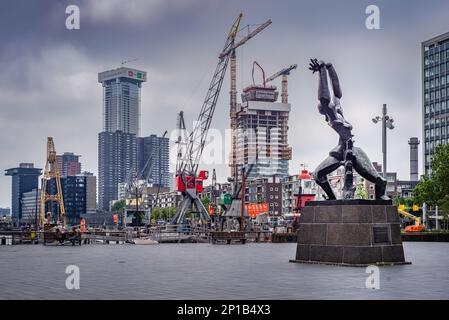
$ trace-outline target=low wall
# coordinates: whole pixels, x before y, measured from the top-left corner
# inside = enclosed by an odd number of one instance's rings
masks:
[[[273,233],[271,236],[271,242],[274,243],[296,243],[297,241],[297,237],[295,233]]]
[[[402,233],[402,240],[404,241],[435,242],[449,242],[449,233],[435,232],[419,232],[414,233]]]

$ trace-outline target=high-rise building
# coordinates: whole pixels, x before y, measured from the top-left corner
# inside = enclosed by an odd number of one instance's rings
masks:
[[[69,176],[61,178],[62,194],[64,202],[66,220],[69,225],[76,225],[80,223],[80,217],[87,213],[87,176],[77,175],[79,176]],[[46,207],[46,212],[51,212],[54,218],[59,212],[56,202],[47,202]],[[47,194],[56,194],[56,184],[54,178],[47,183]]]
[[[42,173],[42,169],[34,168],[34,163],[21,163],[18,168],[13,168],[5,170],[5,176],[12,176],[12,190],[11,209],[11,213],[13,220],[18,221],[22,218],[22,197],[23,193],[31,191],[34,189],[38,189],[38,183],[39,177]]]
[[[3,217],[9,217],[11,214],[11,209],[9,208],[0,208],[0,218]]]
[[[70,152],[65,152],[65,153],[61,155],[57,155],[57,163],[58,169],[61,175],[61,177],[73,176],[77,175],[81,173],[81,164],[79,161],[80,156]]]
[[[86,177],[86,213],[95,213],[97,208],[97,180],[96,175],[95,177],[93,173],[88,172],[84,172],[77,176],[81,176]]]
[[[277,102],[278,94],[275,86],[250,86],[243,90],[242,99],[242,103],[237,106],[237,140],[236,149],[237,151],[236,162],[239,173],[244,165],[247,169],[251,163],[255,163],[251,171],[248,175],[248,179],[271,177],[275,175],[281,178],[287,177],[289,173],[289,160],[291,160],[291,148],[288,144],[288,121],[291,108],[290,104]]]
[[[130,175],[137,167],[137,138],[140,134],[141,84],[145,82],[147,77],[146,72],[124,67],[99,73],[98,80],[103,85],[103,131],[99,135],[99,148],[98,201],[99,209],[105,210],[109,210],[112,202],[118,199],[118,184],[126,181]]]
[[[101,132],[99,135],[99,159],[98,157],[99,165],[98,176],[99,180],[98,187],[98,199],[99,209],[106,210],[110,210],[111,201],[118,199],[118,184],[126,181],[137,165],[137,144],[135,134],[131,134],[120,131],[114,132]]]
[[[431,172],[430,163],[436,147],[441,144],[447,144],[449,137],[449,32],[423,42],[422,45],[422,69],[423,103],[423,134],[424,146],[423,159],[424,173],[427,177]]]
[[[103,86],[103,131],[110,132],[121,131],[125,133],[130,133],[139,136],[140,128],[140,118],[141,84],[146,81],[147,76],[146,72],[124,67],[121,67],[116,69],[103,72],[98,74],[98,80]]]
[[[22,194],[22,215],[21,222],[23,223],[36,225],[39,221],[39,217],[41,202],[41,191],[34,189],[32,191],[26,192]]]
[[[148,181],[151,183],[160,185],[162,187],[170,187],[169,158],[169,138],[161,137],[154,135],[149,135],[151,136],[137,138],[138,158],[138,164],[139,172],[142,172],[143,177],[148,177]],[[155,149],[159,149],[158,153],[153,155],[153,167],[145,166],[148,160],[152,155]],[[149,172],[150,168],[152,172]]]

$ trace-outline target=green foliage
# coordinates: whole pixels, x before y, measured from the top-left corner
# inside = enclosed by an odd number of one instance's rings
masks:
[[[414,202],[412,199],[405,198],[403,197],[397,196],[393,198],[393,203],[395,206],[404,205],[405,205],[406,211],[408,211],[412,210]]]
[[[446,219],[449,213],[449,144],[437,146],[435,153],[431,161],[431,169],[432,173],[430,178],[423,178],[414,190],[414,202],[419,204],[426,203],[431,206],[439,205],[439,210]]]
[[[206,209],[207,210],[208,210],[210,203],[211,202],[209,198],[207,197],[205,197],[201,199],[202,204],[203,204]]]
[[[357,184],[356,194],[357,195],[355,195],[357,199],[368,199],[368,194],[365,187],[365,180],[364,178],[360,178],[360,181],[358,185]]]
[[[120,200],[118,201],[117,201],[113,204],[112,209],[113,212],[118,213],[122,211],[122,210],[126,205],[126,201],[124,200]]]

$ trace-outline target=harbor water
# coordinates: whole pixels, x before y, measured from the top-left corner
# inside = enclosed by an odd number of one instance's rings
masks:
[[[430,243],[404,242],[406,261],[412,261],[411,265],[380,267],[379,289],[367,289],[366,281],[369,276],[364,268],[289,263],[295,256],[296,244],[254,243],[243,245],[181,244],[165,244],[145,246],[129,245],[46,246],[34,245],[0,246],[0,299],[449,299],[449,243]],[[69,290],[66,286],[66,268],[70,265],[78,266],[80,274],[80,290]]]

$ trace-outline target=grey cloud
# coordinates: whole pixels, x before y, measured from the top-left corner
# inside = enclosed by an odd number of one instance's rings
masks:
[[[213,1],[201,0],[137,1],[103,2],[83,0],[40,1],[4,0],[0,17],[0,71],[0,125],[2,129],[0,167],[5,169],[23,162],[34,162],[41,168],[44,164],[46,135],[54,136],[58,152],[72,151],[82,155],[83,168],[97,172],[97,135],[102,127],[102,88],[97,82],[97,72],[119,66],[121,60],[139,58],[131,66],[148,71],[148,81],[142,88],[142,134],[160,133],[174,128],[177,110],[184,108],[189,128],[199,111],[227,32],[239,12],[245,12],[244,23],[256,24],[272,18],[273,25],[238,51],[238,86],[240,90],[251,82],[251,65],[253,60],[259,60],[268,75],[289,64],[298,63],[299,67],[289,78],[290,100],[292,104],[289,139],[293,149],[293,159],[290,165],[291,174],[298,172],[302,162],[313,169],[336,143],[338,139],[316,110],[317,78],[306,70],[308,58],[317,56],[334,62],[341,77],[344,93],[343,106],[349,120],[354,125],[357,145],[365,149],[373,161],[381,161],[380,128],[371,124],[371,117],[379,113],[382,103],[388,103],[396,122],[396,129],[390,132],[389,169],[398,171],[401,178],[408,178],[408,137],[421,134],[420,41],[449,30],[446,14],[449,8],[447,1],[376,1],[381,9],[382,31],[369,31],[364,28],[364,9],[371,1],[348,0],[342,1],[321,0],[315,1]],[[221,131],[229,127],[229,75],[227,73],[212,125]],[[81,10],[81,31],[69,31],[64,28],[65,5],[78,4]],[[10,177],[0,176],[0,206],[10,206]],[[210,170],[216,166],[219,180],[224,181],[230,170],[225,164],[205,167]]]

